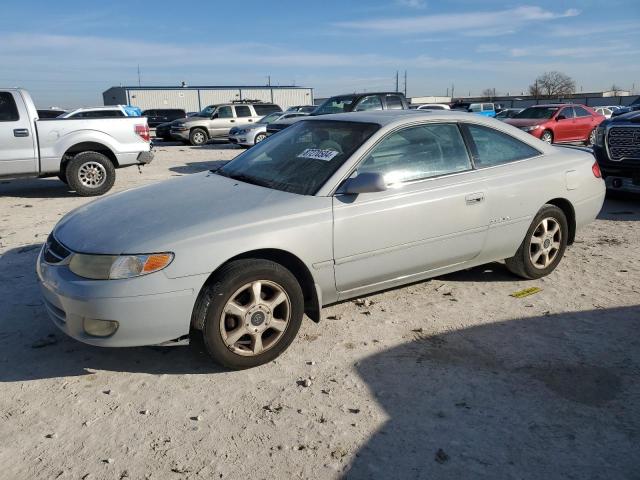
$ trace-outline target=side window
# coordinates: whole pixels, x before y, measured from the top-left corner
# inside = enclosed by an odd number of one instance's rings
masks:
[[[399,96],[395,95],[387,95],[386,98],[387,109],[403,109],[403,105],[402,101]]]
[[[468,124],[464,126],[468,131],[474,145],[472,147],[475,163],[478,168],[490,167],[537,156],[541,153],[532,147],[521,141],[514,138],[509,135],[487,127]]]
[[[566,119],[570,119],[574,117],[574,111],[572,107],[565,107],[560,111],[558,115],[563,115]]]
[[[483,104],[482,107],[482,111],[494,111],[494,105],[492,104]]]
[[[403,129],[384,138],[362,162],[358,168],[358,172],[373,172],[382,174],[387,184],[391,184],[411,181],[463,171],[471,169],[471,163],[463,140],[458,127],[454,124],[428,124]]]
[[[359,101],[357,107],[356,105],[355,111],[381,110],[383,109],[381,101],[379,97],[374,95],[375,96],[369,96],[365,97]]]
[[[576,106],[574,107],[573,107],[575,114],[576,117],[590,117],[591,115],[592,114],[582,107]]]
[[[252,115],[250,107],[246,106],[235,106],[235,110],[237,118],[238,117],[251,117]]]
[[[232,109],[230,106],[223,106],[218,108],[217,112],[218,118],[233,118],[233,114]]]
[[[254,110],[255,110],[258,116],[262,116],[267,115],[274,112],[278,112],[282,110],[277,105],[271,104],[255,104],[254,106]]]
[[[6,122],[11,121],[15,121],[19,120],[19,116],[16,104],[12,94],[9,92],[0,92],[0,121]]]

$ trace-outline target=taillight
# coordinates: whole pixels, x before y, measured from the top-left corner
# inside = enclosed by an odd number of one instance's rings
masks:
[[[596,160],[592,166],[592,171],[594,175],[597,178],[602,178],[601,171],[597,162]]]
[[[137,124],[139,125],[135,125],[134,130],[137,135],[141,137],[144,141],[149,142],[150,140],[150,133],[149,128],[147,124],[142,124],[144,125]]]

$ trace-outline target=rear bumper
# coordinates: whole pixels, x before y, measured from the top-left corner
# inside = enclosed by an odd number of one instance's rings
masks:
[[[153,152],[149,151],[147,152],[140,152],[137,157],[137,162],[140,164],[146,164],[151,163],[152,159],[153,160],[154,156]]]

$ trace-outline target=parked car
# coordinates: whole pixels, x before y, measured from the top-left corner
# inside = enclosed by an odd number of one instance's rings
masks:
[[[186,118],[186,114],[185,110],[181,109],[150,109],[142,112],[142,116],[146,116],[148,120],[148,124],[150,128],[155,128],[159,125],[165,123],[170,122],[177,119]]]
[[[571,143],[580,142],[590,145],[594,143],[596,127],[606,118],[587,106],[575,104],[549,104],[528,107],[514,117],[504,121],[509,124],[515,126],[548,143]]]
[[[612,112],[612,116],[624,115],[624,114],[635,111],[640,111],[640,98],[638,98],[632,103],[628,106],[621,106],[616,110]]]
[[[317,107],[316,105],[299,105],[297,106],[292,106],[286,109],[285,112],[293,112],[310,113],[314,111]]]
[[[65,110],[55,109],[39,109],[37,110],[38,118],[42,119],[51,118],[56,118],[66,113],[66,111]]]
[[[613,117],[601,123],[597,129],[594,151],[606,182],[607,187],[613,190],[622,190],[631,192],[640,193],[640,110]]]
[[[271,113],[282,111],[279,106],[269,103],[228,103],[230,104],[211,105],[202,110],[199,114],[172,122],[170,133],[172,138],[195,146],[202,145],[212,139],[227,140],[231,129],[237,123],[252,123]]]
[[[163,140],[164,141],[172,141],[171,133],[171,129],[173,122],[165,122],[167,123],[162,123],[156,126],[155,131],[155,137]]]
[[[115,181],[117,168],[148,163],[154,158],[150,148],[149,130],[146,119],[139,117],[101,118],[39,119],[33,102],[27,90],[11,88],[5,89],[0,88],[0,177],[48,177],[57,176],[79,195],[84,196],[100,195],[110,190]]]
[[[74,118],[78,119],[83,118],[110,118],[130,116],[137,116],[135,115],[129,115],[125,107],[121,105],[115,106],[95,107],[83,108],[79,108],[68,112],[60,116],[59,118]]]
[[[507,109],[503,109],[498,113],[496,114],[495,118],[499,120],[506,120],[504,119],[512,118],[524,110],[523,108],[505,108]]]
[[[599,114],[604,116],[606,118],[611,118],[613,111],[613,110],[606,107],[594,107],[594,111]]]
[[[238,126],[231,129],[229,133],[229,141],[243,147],[249,147],[258,143],[268,137],[266,131],[269,124],[290,118],[301,118],[309,114],[299,111],[284,112],[275,112],[268,115],[256,122]]]
[[[450,109],[454,110],[465,111],[463,112],[468,112],[471,104],[470,102],[459,101],[455,101],[450,104]]]
[[[476,113],[484,116],[491,117],[496,117],[496,109],[494,103],[473,103],[469,105],[469,112]]]
[[[311,113],[310,116],[316,116],[340,113],[346,113],[354,111],[385,110],[409,109],[409,105],[404,95],[399,92],[373,92],[367,93],[340,95],[328,98]],[[272,135],[298,121],[301,118],[293,118],[271,123],[267,127],[267,135]]]
[[[598,216],[606,190],[593,155],[581,149],[551,146],[493,119],[464,113],[412,112],[398,110],[308,117],[250,149],[215,172],[206,171],[122,192],[73,210],[56,225],[37,259],[37,271],[45,306],[54,324],[68,335],[86,343],[107,347],[186,343],[190,332],[201,331],[206,348],[215,361],[229,368],[248,368],[274,360],[297,336],[304,313],[318,323],[325,305],[505,258],[506,267],[521,278],[537,279],[554,271],[579,230]]]
[[[445,104],[422,104],[418,106],[415,108],[418,110],[450,110],[450,106]]]

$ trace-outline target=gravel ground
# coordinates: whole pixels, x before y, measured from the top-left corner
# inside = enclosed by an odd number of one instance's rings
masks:
[[[56,179],[0,181],[0,478],[141,479],[220,478],[409,479],[416,478],[611,479],[640,478],[640,337],[640,200],[608,199],[598,220],[579,234],[557,271],[545,279],[527,282],[516,279],[496,263],[325,308],[320,325],[306,320],[295,343],[278,361],[249,371],[225,372],[211,363],[197,340],[190,347],[103,349],[84,345],[62,335],[47,318],[38,294],[34,265],[39,247],[61,215],[90,200],[74,196]],[[119,170],[114,191],[211,168],[235,156],[241,150],[221,143],[200,148],[161,144],[151,165],[139,172],[134,168]],[[525,298],[510,298],[509,293],[535,286],[543,291]]]

